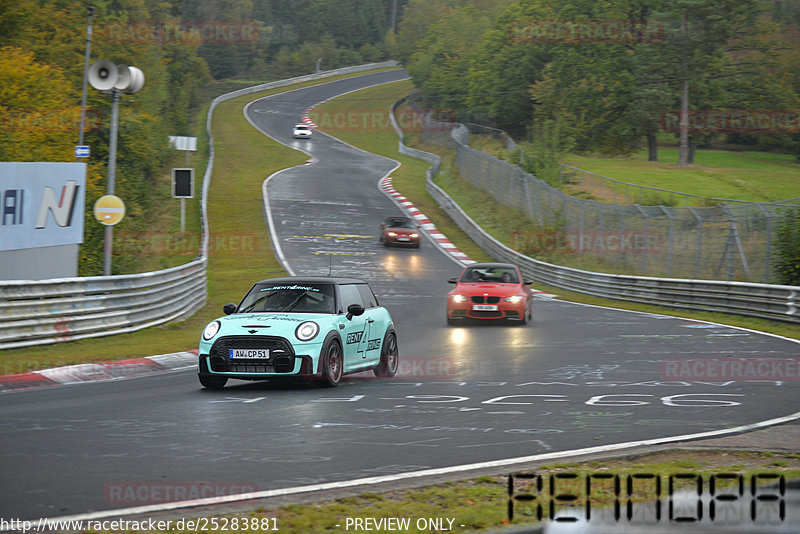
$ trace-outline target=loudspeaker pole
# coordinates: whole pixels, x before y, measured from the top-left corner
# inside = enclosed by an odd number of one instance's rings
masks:
[[[111,90],[112,99],[109,153],[107,187],[106,195],[114,195],[115,190],[116,155],[117,151],[118,119],[118,111],[120,96],[120,92],[116,89]],[[104,251],[103,274],[105,277],[111,275],[111,256],[113,245],[113,225],[108,225],[105,227],[104,240]]]
[[[88,11],[88,16],[87,33],[84,62],[84,72],[82,86],[82,96],[79,137],[78,146],[84,146],[84,134],[86,118],[87,94],[88,76],[89,62],[91,50],[92,28],[92,23],[94,11],[94,5],[85,1]]]
[[[104,248],[103,275],[107,276],[111,275],[111,256],[113,244],[113,231],[112,227],[120,221],[124,215],[124,202],[114,196],[115,186],[118,127],[118,110],[121,93],[133,94],[141,90],[145,82],[144,74],[136,67],[124,65],[117,65],[105,60],[96,61],[89,69],[87,77],[90,84],[97,90],[110,93],[112,97],[111,126],[109,144],[108,176],[107,183],[107,195],[99,199],[95,206],[95,215],[102,224],[106,225],[104,236]]]

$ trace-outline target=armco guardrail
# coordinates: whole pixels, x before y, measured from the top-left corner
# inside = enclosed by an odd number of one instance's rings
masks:
[[[0,281],[0,348],[7,349],[123,333],[187,317],[204,305],[206,298],[206,259],[202,258],[188,264],[165,270],[132,275],[55,279],[24,283]]]
[[[447,193],[434,183],[432,169],[428,170],[427,191],[469,237],[491,256],[501,261],[517,263],[524,275],[536,281],[555,287],[605,298],[694,310],[719,312],[777,320],[800,325],[800,287],[740,282],[643,277],[592,272],[555,265],[533,259],[508,247],[491,236],[463,211]],[[440,160],[438,156],[406,147],[403,143],[403,133],[394,118],[394,109],[404,101],[404,98],[394,104],[390,114],[393,125],[400,138],[398,152],[434,163],[438,170]],[[456,126],[452,133],[454,140],[460,136],[462,126]]]
[[[213,100],[208,113],[206,127],[209,140],[209,157],[202,185],[201,210],[204,238],[199,258],[184,265],[164,270],[137,274],[100,277],[82,277],[44,280],[0,281],[0,349],[10,349],[129,332],[188,317],[201,308],[207,302],[206,271],[209,233],[206,214],[208,193],[214,161],[214,152],[211,124],[214,108],[223,101],[264,90],[334,76],[396,66],[395,61],[332,70],[254,86],[222,95]]]

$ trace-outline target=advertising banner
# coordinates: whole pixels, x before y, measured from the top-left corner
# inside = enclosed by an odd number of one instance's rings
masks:
[[[0,251],[16,250],[81,243],[83,239],[84,211],[87,167],[85,163],[0,162]]]

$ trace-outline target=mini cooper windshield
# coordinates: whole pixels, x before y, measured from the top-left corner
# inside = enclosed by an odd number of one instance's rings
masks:
[[[288,285],[280,284],[256,284],[244,298],[236,313],[269,312],[287,312],[335,314],[335,307],[334,286],[330,284],[323,284],[305,283],[301,285],[292,284]]]

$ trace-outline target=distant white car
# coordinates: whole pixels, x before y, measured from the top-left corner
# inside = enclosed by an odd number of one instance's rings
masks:
[[[309,139],[312,134],[312,130],[310,126],[305,124],[295,124],[293,131],[293,137],[300,139]]]

